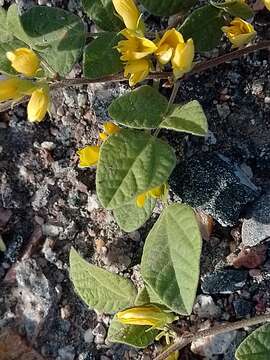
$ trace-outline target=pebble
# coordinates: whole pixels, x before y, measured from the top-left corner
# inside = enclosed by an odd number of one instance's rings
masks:
[[[253,205],[243,222],[242,229],[242,239],[244,246],[254,246],[265,240],[270,239],[270,191],[264,195],[256,202]]]
[[[253,308],[253,304],[251,302],[244,299],[237,299],[232,302],[236,317],[238,319],[244,318],[251,314]]]
[[[221,309],[217,306],[216,306],[212,297],[208,295],[201,295],[197,296],[195,304],[193,309],[194,313],[198,315],[201,318],[207,318],[205,319],[212,318],[217,318],[219,317],[221,313]]]
[[[226,226],[234,225],[238,221],[240,214],[248,203],[252,202],[259,194],[258,188],[254,185],[240,167],[234,164],[227,158],[220,154],[212,153],[201,153],[179,163],[174,170],[170,180],[170,186],[174,193],[182,199],[182,201],[199,210],[203,211],[218,221],[221,225]]]
[[[86,330],[84,334],[84,341],[87,343],[91,343],[95,340],[94,339],[93,329],[90,328]]]
[[[232,343],[236,338],[237,334],[237,331],[232,331],[230,332],[221,334],[213,336],[210,336],[196,340],[196,341],[192,342],[191,347],[191,351],[196,354],[204,357],[207,359],[211,359],[216,355],[220,355],[224,356],[224,355],[228,350]]]
[[[47,150],[50,151],[54,150],[56,147],[56,146],[53,142],[45,141],[41,143],[41,146],[42,148]]]
[[[87,207],[87,211],[91,213],[92,211],[100,208],[100,205],[96,194],[89,194],[88,196]]]
[[[201,287],[203,292],[206,294],[230,294],[244,287],[247,279],[248,273],[246,270],[238,270],[229,269],[223,270],[214,271],[205,275],[202,279]]]
[[[56,359],[59,360],[74,360],[75,356],[75,351],[73,346],[72,345],[68,345],[68,346],[62,348],[58,350],[58,354],[60,356]]]

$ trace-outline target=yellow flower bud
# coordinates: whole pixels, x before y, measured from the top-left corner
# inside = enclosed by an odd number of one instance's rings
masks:
[[[118,43],[117,48],[122,55],[120,58],[123,61],[132,61],[141,59],[155,52],[157,48],[155,44],[150,40],[149,40],[144,37],[139,36],[135,33],[126,29],[120,33],[128,40],[122,40]]]
[[[241,47],[247,44],[256,36],[256,32],[254,29],[253,25],[245,21],[240,18],[235,18],[230,24],[230,26],[226,26],[222,27],[222,30],[233,45],[233,47]]]
[[[125,67],[124,72],[124,76],[129,79],[129,85],[132,86],[136,85],[139,82],[143,81],[148,75],[150,71],[150,67],[151,65],[149,61],[145,59],[139,59],[141,60],[132,61],[128,62]]]
[[[263,2],[266,8],[270,11],[270,0],[263,0]]]
[[[105,141],[109,136],[119,132],[120,130],[120,128],[118,126],[111,122],[105,122],[103,126],[104,130],[104,132],[100,133],[99,136],[102,141]]]
[[[31,49],[25,48],[18,48],[18,49],[6,53],[7,58],[11,61],[11,66],[18,72],[23,74],[23,75],[31,77],[35,75],[40,66],[40,60],[36,54]]]
[[[43,120],[49,108],[50,99],[48,90],[44,88],[40,88],[35,90],[34,90],[31,96],[27,109],[28,116],[28,120],[31,122],[39,122]]]
[[[176,48],[172,59],[172,63],[173,71],[175,79],[177,79],[181,77],[186,73],[187,73],[192,70],[194,57],[195,53],[194,44],[192,39],[188,39],[186,43],[179,43]]]
[[[97,163],[99,158],[100,148],[99,146],[86,146],[86,147],[81,149],[77,151],[77,153],[79,156],[79,166],[82,168],[93,166],[98,164]]]
[[[127,29],[134,30],[138,28],[140,18],[140,14],[133,0],[113,0],[113,4],[116,11],[119,14],[123,21]]]
[[[27,94],[28,91],[33,88],[33,86],[32,82],[25,80],[20,79],[15,77],[14,77],[9,78],[4,80],[0,80],[0,101],[5,101],[13,99],[17,99]]]
[[[184,43],[183,35],[174,28],[171,29],[165,32],[161,39],[158,43],[157,48],[155,54],[159,62],[163,65],[167,64],[171,59],[178,44],[180,43]]]
[[[163,185],[156,187],[149,190],[141,194],[136,197],[136,202],[137,206],[141,208],[144,207],[146,201],[148,197],[159,198],[161,198],[164,193],[164,190],[165,186]]]
[[[131,308],[117,313],[116,317],[118,321],[124,324],[144,326],[151,326],[152,328],[156,328],[163,329],[166,325],[171,323],[178,318],[173,313],[165,311],[154,305],[149,304],[151,305],[147,305],[136,307]]]

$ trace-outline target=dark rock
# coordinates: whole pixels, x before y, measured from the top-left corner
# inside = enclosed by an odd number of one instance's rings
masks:
[[[246,204],[254,200],[259,194],[257,187],[252,183],[244,172],[236,165],[231,163],[229,159],[219,154],[213,154],[203,153],[199,155],[195,155],[189,159],[182,161],[175,169],[170,180],[170,184],[173,191],[186,203],[197,209],[204,211],[218,221],[222,225],[227,226],[235,224],[238,221],[240,213]]]
[[[254,246],[265,240],[270,238],[270,191],[268,193],[262,196],[257,202],[253,204],[253,206],[247,215],[243,222],[242,231],[242,240],[245,246]]]
[[[230,294],[240,289],[245,285],[247,278],[248,272],[244,270],[237,270],[229,269],[227,270],[220,270],[209,273],[205,275],[202,279],[201,287],[203,292],[207,294]]]
[[[233,305],[236,317],[237,318],[243,318],[249,315],[252,311],[253,306],[251,302],[244,299],[238,299],[234,301],[233,300]]]

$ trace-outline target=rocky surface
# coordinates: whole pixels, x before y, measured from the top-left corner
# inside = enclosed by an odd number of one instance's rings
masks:
[[[68,257],[71,246],[75,247],[88,261],[138,281],[139,263],[145,238],[158,214],[158,208],[143,229],[127,235],[119,229],[110,213],[99,206],[95,190],[95,169],[79,170],[76,150],[84,145],[96,143],[103,122],[108,119],[107,108],[112,99],[127,91],[127,84],[95,84],[78,88],[66,88],[54,93],[51,116],[37,126],[27,122],[25,105],[0,114],[0,235],[7,249],[0,256],[1,293],[0,298],[0,327],[12,331],[4,338],[21,345],[27,359],[46,360],[138,359],[151,360],[161,346],[157,343],[148,349],[138,351],[122,345],[108,343],[106,337],[111,317],[89,310],[74,292],[68,274]],[[180,163],[192,164],[192,159],[201,159],[202,163],[193,162],[201,172],[186,167],[187,172],[194,175],[208,190],[209,199],[205,198],[206,205],[213,198],[214,191],[220,190],[220,175],[210,161],[216,161],[228,176],[223,178],[227,189],[238,196],[221,197],[217,210],[210,212],[217,220],[205,236],[201,267],[201,279],[193,314],[182,323],[184,328],[208,328],[213,321],[231,321],[263,313],[270,309],[270,272],[269,243],[265,242],[263,252],[255,247],[256,261],[251,260],[248,249],[249,261],[241,262],[238,270],[233,262],[228,263],[228,255],[242,255],[246,245],[255,245],[254,239],[267,240],[258,233],[265,229],[255,204],[258,190],[265,194],[269,186],[270,160],[269,150],[270,78],[269,53],[265,50],[244,57],[183,81],[177,99],[178,103],[196,99],[201,102],[208,118],[210,131],[204,139],[165,131],[160,134],[174,146]],[[193,353],[186,349],[186,359],[233,359],[233,351],[246,333],[240,331],[227,335],[221,335],[192,346]],[[22,9],[34,4],[63,7],[80,15],[89,30],[93,26],[82,11],[79,1],[41,0],[36,1],[16,0]],[[259,38],[270,39],[269,14],[261,10],[254,19]],[[252,242],[246,243],[241,231],[243,219],[244,223],[253,219],[252,226],[259,226],[259,231],[253,232]],[[77,64],[69,77],[80,77],[82,68]],[[219,49],[207,57],[230,50],[225,42]],[[148,17],[153,27],[162,25],[159,18]],[[181,188],[181,173],[174,181]],[[180,199],[172,192],[170,201]],[[13,1],[0,1],[6,7]],[[169,89],[163,88],[163,93],[169,97]],[[214,152],[222,154],[223,158],[213,156]],[[244,173],[249,185],[239,175]],[[17,358],[24,359],[22,353],[17,352]],[[206,195],[204,186],[200,195]],[[188,193],[178,192],[184,198]],[[250,210],[253,217],[247,217]],[[238,165],[236,174],[234,164]]]

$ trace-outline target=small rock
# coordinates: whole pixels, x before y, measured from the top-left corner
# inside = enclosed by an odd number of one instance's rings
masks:
[[[229,269],[227,270],[220,270],[209,273],[202,278],[201,288],[204,293],[209,294],[230,294],[236,291],[241,289],[245,284],[247,279],[248,272],[244,270],[237,270]]]
[[[192,342],[191,347],[191,351],[196,354],[203,356],[207,359],[211,359],[216,355],[224,355],[227,351],[231,345],[231,344],[235,339],[237,335],[237,331],[233,331],[231,332],[225,333],[213,336],[210,336],[196,340],[196,341]]]
[[[70,345],[67,346],[58,350],[59,360],[74,360],[75,356],[75,354],[74,347]]]
[[[245,246],[254,246],[267,239],[270,238],[270,191],[268,193],[262,196],[253,206],[246,218],[244,219],[242,227],[242,241]]]
[[[84,334],[84,341],[87,343],[92,343],[94,339],[93,330],[90,328],[86,330]]]
[[[55,291],[50,285],[47,279],[37,264],[32,258],[19,263],[16,268],[16,277],[18,284],[18,288],[14,294],[18,299],[17,308],[22,317],[22,323],[24,326],[28,340],[34,341],[46,320],[46,328],[50,329],[49,322],[53,317],[55,298]]]
[[[89,211],[91,213],[93,210],[101,208],[100,207],[100,205],[97,198],[96,194],[89,194],[88,197],[87,207],[87,211]]]
[[[41,143],[41,147],[46,150],[51,151],[55,149],[56,147],[56,146],[53,142],[45,141]]]
[[[106,335],[106,330],[104,326],[100,323],[93,329],[92,333],[95,337],[94,342],[98,345],[104,344]]]
[[[251,302],[244,299],[238,299],[234,301],[233,300],[233,305],[236,317],[236,318],[241,319],[239,318],[244,318],[251,314],[252,308],[253,310],[253,305]]]
[[[226,104],[218,105],[220,104],[216,105],[218,113],[221,119],[224,119],[228,117],[229,116],[231,111],[230,110],[229,106]]]
[[[217,318],[220,316],[221,310],[218,306],[216,306],[214,302],[212,297],[207,295],[199,295],[196,300],[193,310],[200,318]]]
[[[47,236],[55,237],[59,236],[60,233],[63,232],[63,228],[58,226],[46,223],[47,224],[42,225],[42,230],[44,235]]]
[[[236,268],[244,267],[250,269],[254,269],[258,267],[264,263],[266,259],[267,253],[267,248],[264,244],[253,248],[245,248],[241,250],[239,254],[231,258],[229,264],[235,267]]]
[[[201,210],[210,215],[222,225],[225,226],[233,225],[238,221],[240,213],[247,203],[251,202],[257,197],[259,192],[255,185],[251,182],[247,176],[238,166],[231,163],[229,159],[219,154],[207,154],[203,153],[194,156],[181,162],[175,169],[171,177],[170,182],[171,187],[175,194],[181,198],[186,203],[197,209]]]

